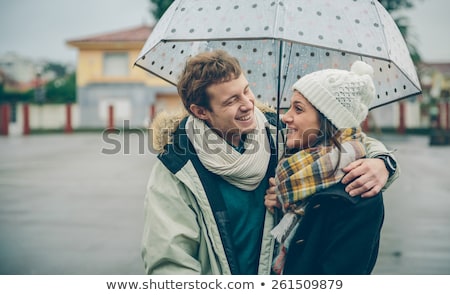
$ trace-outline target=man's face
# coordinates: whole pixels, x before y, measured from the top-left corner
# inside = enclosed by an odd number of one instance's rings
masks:
[[[256,121],[254,113],[254,106],[255,98],[253,93],[250,88],[247,80],[242,73],[238,78],[225,82],[210,85],[206,90],[210,100],[210,111],[204,108],[200,118],[206,121],[210,127],[229,143],[235,146],[239,145],[240,138],[242,135],[250,132],[256,128]]]

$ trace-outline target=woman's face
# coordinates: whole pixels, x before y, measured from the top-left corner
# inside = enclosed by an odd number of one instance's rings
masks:
[[[318,137],[320,128],[320,122],[319,113],[305,97],[298,91],[295,90],[291,98],[291,102],[289,110],[283,115],[282,120],[286,125],[287,129],[287,139],[286,144],[289,149],[295,148],[304,149],[313,146]]]

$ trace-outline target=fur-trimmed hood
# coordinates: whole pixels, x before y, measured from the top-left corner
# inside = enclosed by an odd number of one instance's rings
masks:
[[[183,108],[184,109],[174,112],[162,111],[154,118],[150,126],[150,132],[152,148],[159,153],[164,151],[164,147],[168,144],[172,142],[172,135],[178,127],[181,121],[189,115],[187,111]],[[276,113],[276,110],[267,104],[266,104],[257,100],[255,102],[255,106],[264,113]]]

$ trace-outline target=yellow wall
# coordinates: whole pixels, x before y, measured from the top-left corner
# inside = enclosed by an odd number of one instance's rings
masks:
[[[87,49],[79,49],[78,63],[77,68],[77,87],[83,87],[90,83],[124,83],[128,82],[133,83],[144,83],[150,86],[166,86],[170,84],[154,76],[140,68],[133,66],[136,59],[140,53],[140,49],[132,50],[111,50]],[[126,77],[103,77],[103,52],[128,52],[129,60],[129,75]]]

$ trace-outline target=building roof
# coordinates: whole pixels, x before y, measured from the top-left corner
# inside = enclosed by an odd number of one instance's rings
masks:
[[[87,37],[68,40],[67,43],[68,44],[75,47],[82,47],[91,45],[96,44],[101,44],[124,43],[145,43],[151,32],[153,28],[149,26],[145,25],[140,26],[136,27],[118,31],[95,35]]]

